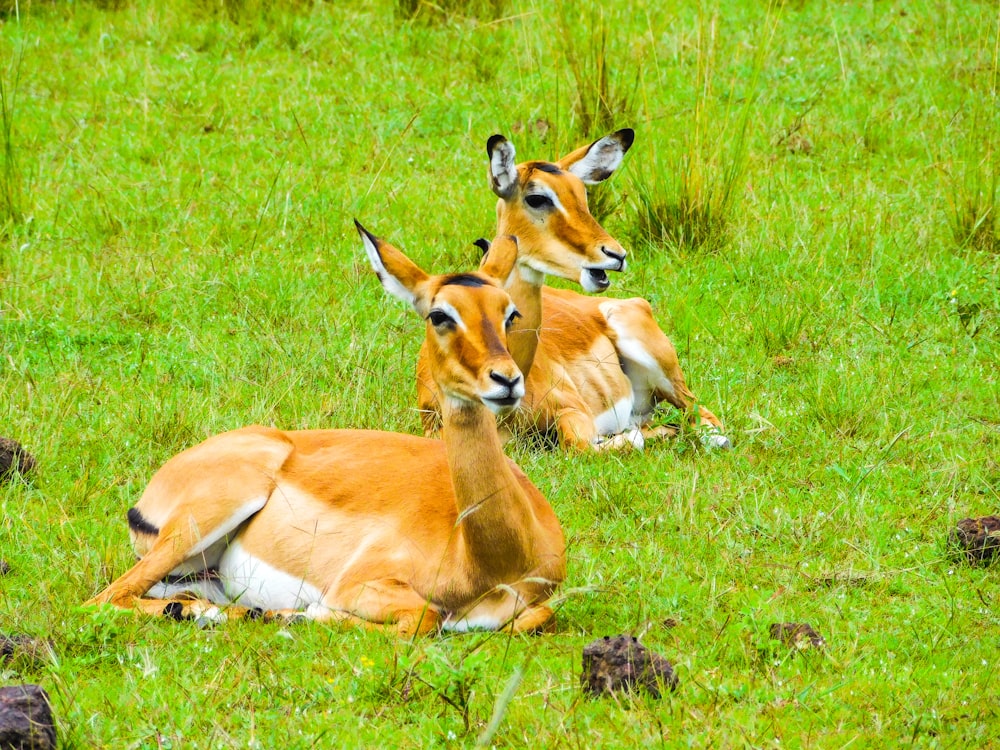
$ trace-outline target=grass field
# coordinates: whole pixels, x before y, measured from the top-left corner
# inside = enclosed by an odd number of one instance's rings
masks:
[[[1,683],[39,682],[51,696],[63,747],[723,747],[976,747],[998,742],[999,574],[951,560],[944,541],[957,519],[1000,511],[1000,108],[998,101],[1000,10],[995,2],[789,2],[768,10],[763,3],[571,3],[524,0],[442,3],[197,0],[48,3],[0,1],[0,435],[18,439],[39,459],[34,479],[0,486],[0,555],[12,568],[0,581],[0,632],[52,639],[51,654],[0,664]],[[399,641],[385,635],[313,625],[233,623],[209,629],[78,606],[132,564],[124,516],[155,469],[174,453],[215,433],[254,422],[287,428],[364,427],[417,433],[413,373],[422,326],[378,287],[351,223],[354,216],[437,272],[472,268],[475,237],[491,236],[495,198],[487,186],[485,140],[505,133],[523,158],[554,158],[617,127],[635,127],[636,142],[619,174],[592,198],[607,228],[630,249],[629,272],[614,277],[611,294],[646,296],[679,350],[689,385],[726,424],[735,450],[707,454],[690,434],[631,454],[570,456],[523,440],[508,449],[556,508],[567,534],[569,570],[556,633],[532,638],[482,634]],[[586,700],[578,687],[582,646],[594,637],[632,632],[673,662],[682,682],[672,697]],[[794,651],[768,638],[774,622],[809,622],[829,643],[825,651]]]

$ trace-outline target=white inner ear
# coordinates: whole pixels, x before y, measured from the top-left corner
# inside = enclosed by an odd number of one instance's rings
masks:
[[[586,184],[595,184],[606,180],[621,165],[625,153],[619,141],[611,136],[606,136],[592,144],[585,156],[570,166],[569,171],[577,176]]]
[[[408,303],[416,309],[417,308],[416,295],[387,270],[384,264],[376,246],[366,232],[362,232],[362,238],[363,244],[371,264],[383,287],[389,294]]]
[[[515,151],[513,145],[508,141],[503,141],[493,150],[490,156],[491,185],[494,191],[501,198],[508,199],[512,196],[518,180],[518,176],[515,163]]]

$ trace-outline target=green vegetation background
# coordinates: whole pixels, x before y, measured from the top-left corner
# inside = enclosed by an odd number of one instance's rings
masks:
[[[983,2],[658,3],[412,2],[2,2],[0,13],[0,434],[21,440],[40,461],[35,480],[0,486],[0,554],[12,571],[0,580],[0,631],[51,639],[51,651],[0,666],[2,683],[39,682],[51,694],[63,747],[558,747],[985,746],[997,737],[998,574],[949,558],[944,539],[958,518],[998,512],[1000,480],[997,3]],[[504,132],[524,158],[553,158],[612,128],[635,127],[636,143],[619,175],[592,199],[606,226],[631,249],[629,272],[614,278],[613,295],[644,295],[677,345],[690,386],[726,423],[735,451],[707,455],[690,435],[630,455],[568,456],[524,440],[510,450],[552,502],[568,532],[569,572],[557,634],[534,638],[473,635],[399,642],[385,635],[323,627],[235,623],[209,630],[77,607],[132,563],[123,516],[154,470],[172,454],[212,434],[254,422],[294,428],[359,426],[416,433],[412,371],[422,332],[418,321],[379,290],[351,225],[354,216],[435,271],[473,267],[473,238],[492,234],[494,198],[486,183],[485,139]],[[580,648],[595,636],[631,632],[676,664],[682,686],[671,698],[586,701],[579,691]],[[795,652],[768,639],[769,624],[808,621],[828,640],[826,652]]]

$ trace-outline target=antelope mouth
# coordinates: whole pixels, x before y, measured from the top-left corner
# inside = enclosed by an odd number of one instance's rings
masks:
[[[584,271],[583,285],[590,291],[605,291],[610,285],[610,281],[605,270],[603,269],[586,268]]]
[[[508,396],[504,397],[483,397],[482,400],[487,407],[495,413],[499,414],[511,412],[517,408],[521,400],[521,396]]]

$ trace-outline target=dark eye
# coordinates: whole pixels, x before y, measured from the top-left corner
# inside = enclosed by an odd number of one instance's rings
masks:
[[[512,325],[515,320],[522,317],[519,311],[515,310],[514,309],[508,317],[505,322],[505,327],[508,328]]]
[[[446,313],[440,310],[433,310],[428,314],[428,319],[434,327],[439,327],[447,325],[454,325],[454,320]]]
[[[530,194],[525,197],[525,203],[530,207],[534,209],[539,210],[553,207],[553,202],[551,198],[545,195],[539,194]]]

